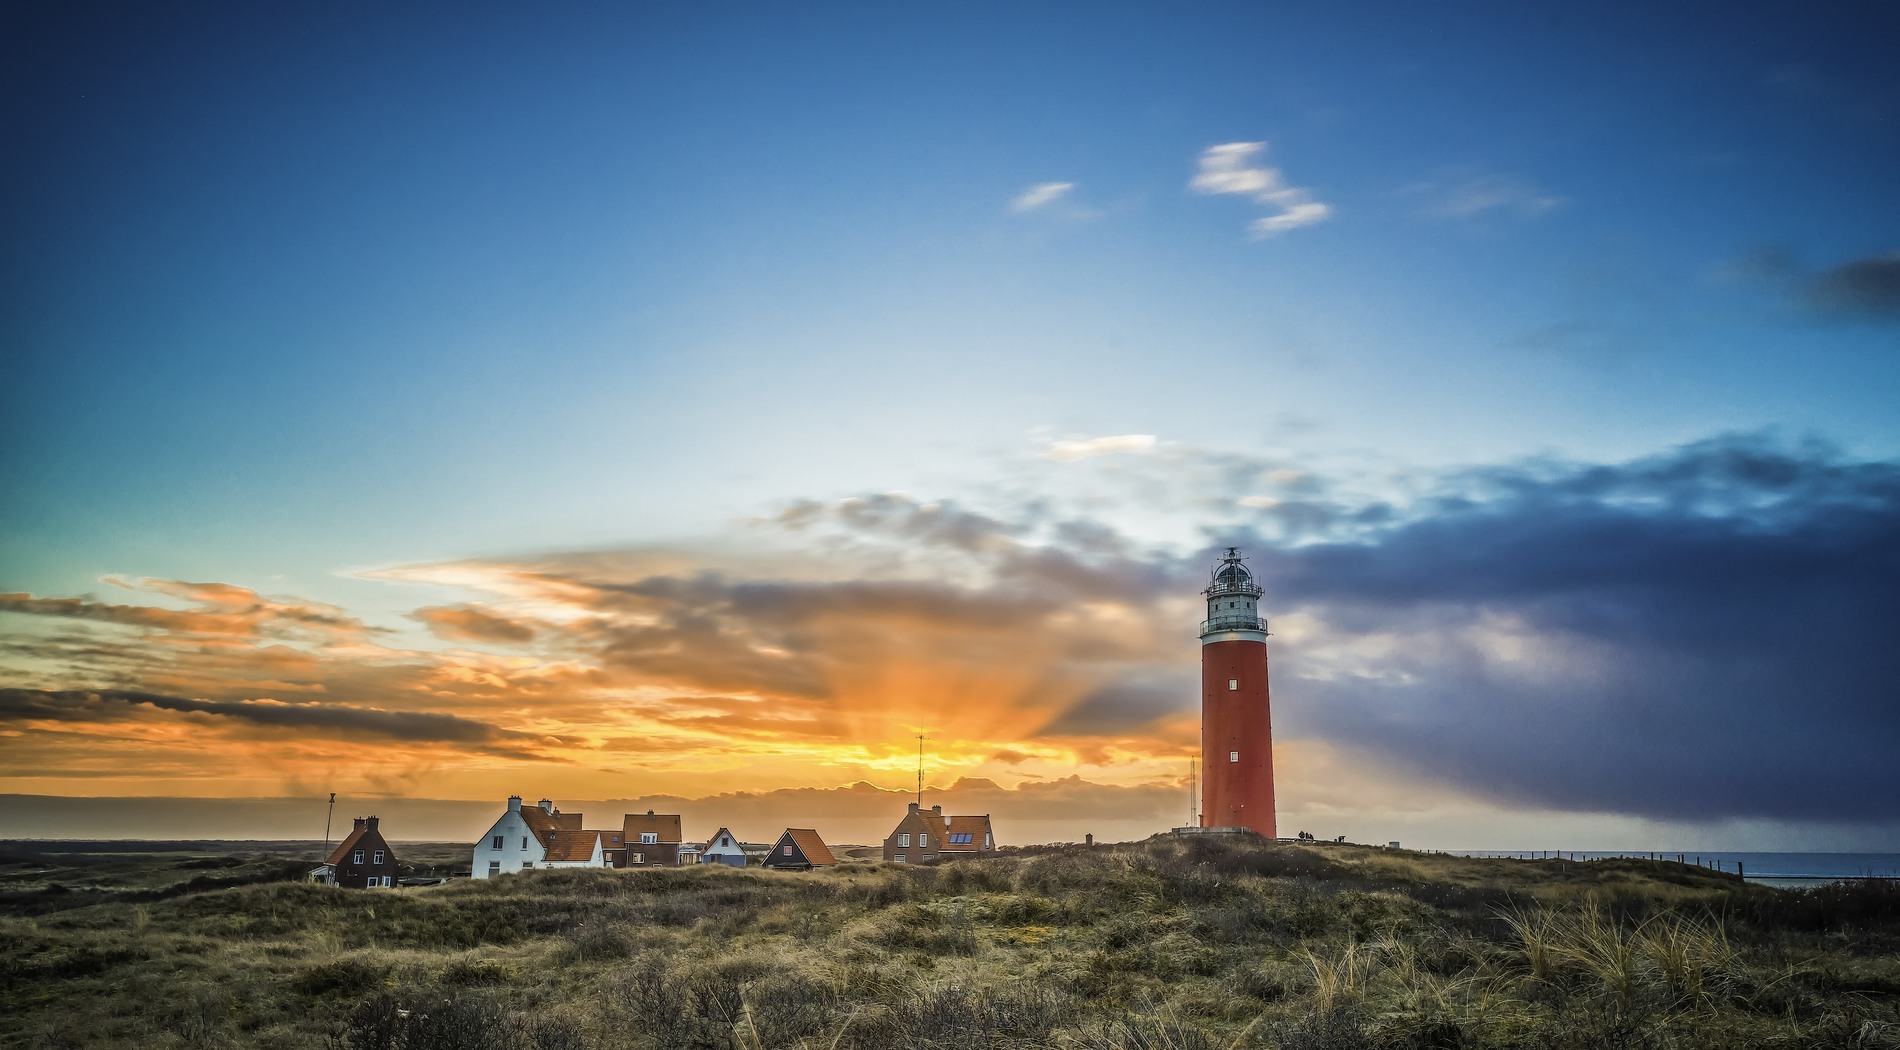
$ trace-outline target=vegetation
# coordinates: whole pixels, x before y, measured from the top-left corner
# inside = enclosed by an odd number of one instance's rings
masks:
[[[712,867],[636,871],[547,871],[401,891],[347,891],[290,880],[280,857],[275,880],[190,888],[188,875],[270,875],[271,856],[242,857],[225,868],[176,869],[164,885],[45,887],[88,880],[85,864],[0,855],[11,914],[0,922],[0,1045],[402,1048],[1074,1048],[1078,1050],[1211,1050],[1234,1047],[1334,1050],[1363,1047],[1900,1047],[1900,885],[1866,881],[1791,892],[1744,884],[1732,876],[1654,861],[1485,861],[1335,845],[1277,845],[1210,835],[1098,847],[1044,847],[921,869],[861,862],[801,875]],[[76,906],[46,907],[45,893],[88,895]]]

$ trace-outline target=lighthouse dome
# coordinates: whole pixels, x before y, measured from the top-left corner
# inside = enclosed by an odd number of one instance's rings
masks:
[[[1237,563],[1225,565],[1215,576],[1214,582],[1219,586],[1226,587],[1241,587],[1251,581],[1251,576],[1243,566]]]

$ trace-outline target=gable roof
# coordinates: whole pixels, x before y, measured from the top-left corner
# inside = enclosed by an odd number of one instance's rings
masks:
[[[378,817],[372,816],[355,818],[352,830],[332,851],[325,863],[332,866],[339,864],[356,849],[379,847],[393,860],[393,852],[380,834]]]
[[[601,832],[562,828],[550,833],[549,839],[546,843],[546,861],[587,861],[592,859]]]
[[[332,852],[327,859],[326,863],[333,866],[342,863],[344,859],[367,835],[370,830],[366,827],[356,827],[351,832]]]
[[[626,814],[623,819],[623,834],[626,842],[638,844],[642,833],[656,833],[656,841],[662,843],[678,843],[682,841],[680,814],[656,814],[651,810],[644,814]]]
[[[946,818],[947,827],[944,836],[942,849],[947,852],[970,851],[980,851],[983,846],[983,836],[992,832],[990,818],[988,814],[977,816],[953,816]],[[951,836],[960,833],[969,833],[972,840],[968,843],[952,843]]]
[[[530,831],[541,845],[545,848],[549,846],[552,833],[565,827],[578,831],[581,826],[581,814],[551,814],[543,810],[538,806],[523,806],[519,812]],[[571,820],[571,827],[565,822]]]
[[[807,861],[815,866],[836,864],[837,860],[815,830],[811,829],[787,829],[784,835],[790,837],[804,855]]]

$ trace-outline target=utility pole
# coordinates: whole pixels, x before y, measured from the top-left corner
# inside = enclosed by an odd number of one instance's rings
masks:
[[[924,776],[923,758],[925,737],[920,734],[918,738],[919,744],[916,789],[916,796],[919,809],[921,809],[921,801]]]
[[[324,859],[327,863],[330,850],[331,828],[331,821],[333,814],[336,792],[330,792],[326,820]]]

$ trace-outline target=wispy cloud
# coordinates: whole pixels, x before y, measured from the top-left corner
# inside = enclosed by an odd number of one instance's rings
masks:
[[[1072,191],[1076,184],[1071,182],[1047,182],[1033,186],[1015,198],[1010,205],[1011,212],[1024,213],[1034,211],[1060,200]]]
[[[1052,442],[1043,454],[1046,458],[1062,462],[1068,462],[1108,454],[1142,452],[1152,449],[1157,441],[1155,435],[1127,434],[1081,439],[1066,439]]]
[[[1331,206],[1314,200],[1307,189],[1287,185],[1280,169],[1258,164],[1267,147],[1267,142],[1236,142],[1212,146],[1203,153],[1199,162],[1200,170],[1188,185],[1195,192],[1212,195],[1229,194],[1246,196],[1257,202],[1279,208],[1278,213],[1256,219],[1248,227],[1250,234],[1257,238],[1271,237],[1290,230],[1319,223],[1331,217]]]
[[[1467,173],[1417,182],[1398,191],[1399,195],[1418,199],[1420,216],[1440,220],[1469,220],[1492,214],[1508,215],[1523,218],[1535,218],[1563,206],[1565,198],[1552,193],[1524,178],[1500,173]]]

